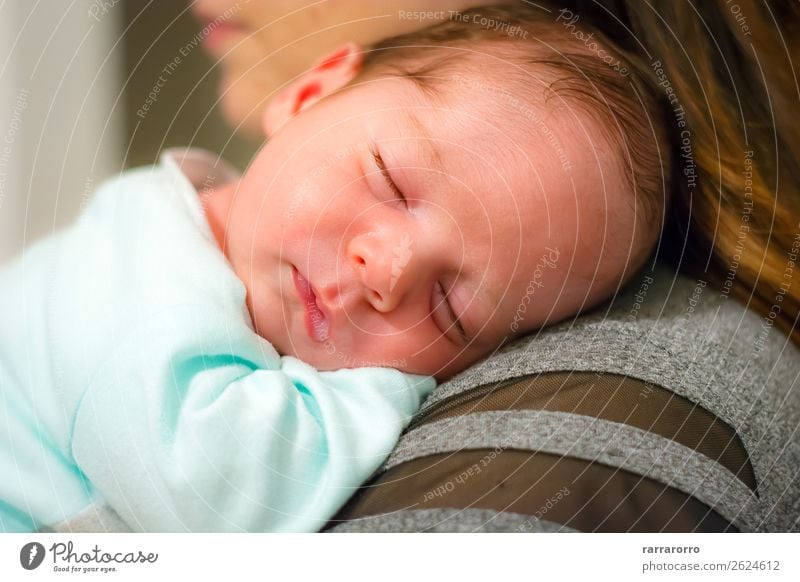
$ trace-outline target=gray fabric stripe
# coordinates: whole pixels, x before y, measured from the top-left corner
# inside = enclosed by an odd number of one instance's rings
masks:
[[[68,520],[45,529],[45,531],[60,533],[96,533],[119,532],[125,533],[134,531],[127,524],[114,510],[104,503],[98,503],[88,507]]]
[[[707,457],[669,439],[627,425],[561,412],[520,410],[516,411],[491,411],[450,418],[424,425],[405,435],[383,466],[382,471],[420,456],[479,448],[498,450],[511,448],[563,455],[601,463],[653,479],[693,496],[745,531],[759,529],[759,499],[732,473]]]
[[[527,515],[508,512],[498,512],[486,509],[467,509],[434,508],[430,509],[403,510],[391,513],[378,515],[342,523],[327,531],[337,533],[367,533],[442,532],[460,533],[483,532],[575,532],[576,530],[551,522],[537,519]]]

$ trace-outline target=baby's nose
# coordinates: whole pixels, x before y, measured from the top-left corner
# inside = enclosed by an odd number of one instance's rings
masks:
[[[410,234],[400,233],[393,236],[373,232],[359,235],[352,238],[348,245],[348,259],[357,271],[361,280],[366,300],[377,310],[385,313],[394,310],[400,303],[414,281],[419,279],[422,274],[418,272],[423,266],[423,261]]]

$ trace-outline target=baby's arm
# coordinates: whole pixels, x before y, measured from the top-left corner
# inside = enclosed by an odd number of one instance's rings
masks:
[[[137,531],[313,531],[319,529],[386,458],[409,419],[435,384],[431,378],[408,375],[392,369],[367,368],[321,372],[292,357],[280,357],[280,369],[266,369],[255,364],[260,357],[244,358],[217,354],[214,339],[197,352],[173,353],[163,358],[164,346],[154,345],[134,347],[146,371],[123,377],[116,372],[129,369],[130,353],[123,348],[92,384],[78,411],[73,438],[73,453],[79,465],[107,502]],[[232,339],[221,334],[222,344]],[[187,325],[185,319],[171,324]]]

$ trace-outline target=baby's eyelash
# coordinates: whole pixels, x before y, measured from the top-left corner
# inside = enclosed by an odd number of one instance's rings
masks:
[[[407,206],[407,200],[403,194],[396,185],[392,179],[386,167],[380,152],[376,149],[372,149],[371,153],[378,169],[395,195]]]
[[[460,318],[455,312],[449,299],[449,291],[446,296],[446,300],[447,306],[456,327],[460,335],[465,342],[469,344],[469,339],[466,333]]]
[[[440,282],[436,282],[443,297],[443,301],[449,313],[450,318],[464,342],[469,344],[469,338],[466,333],[460,318],[456,314],[449,299],[450,292],[444,292],[444,287]]]

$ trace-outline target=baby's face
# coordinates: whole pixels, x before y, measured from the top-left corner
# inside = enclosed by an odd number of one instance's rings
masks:
[[[633,245],[633,204],[597,127],[575,107],[554,114],[552,107],[536,109],[537,121],[484,88],[454,78],[451,96],[431,97],[409,80],[395,77],[368,82],[323,100],[289,121],[261,150],[232,194],[225,232],[225,252],[247,289],[247,301],[256,331],[272,343],[281,354],[295,356],[322,370],[364,366],[386,366],[445,379],[494,351],[505,340],[566,317],[606,297],[613,288]]]

